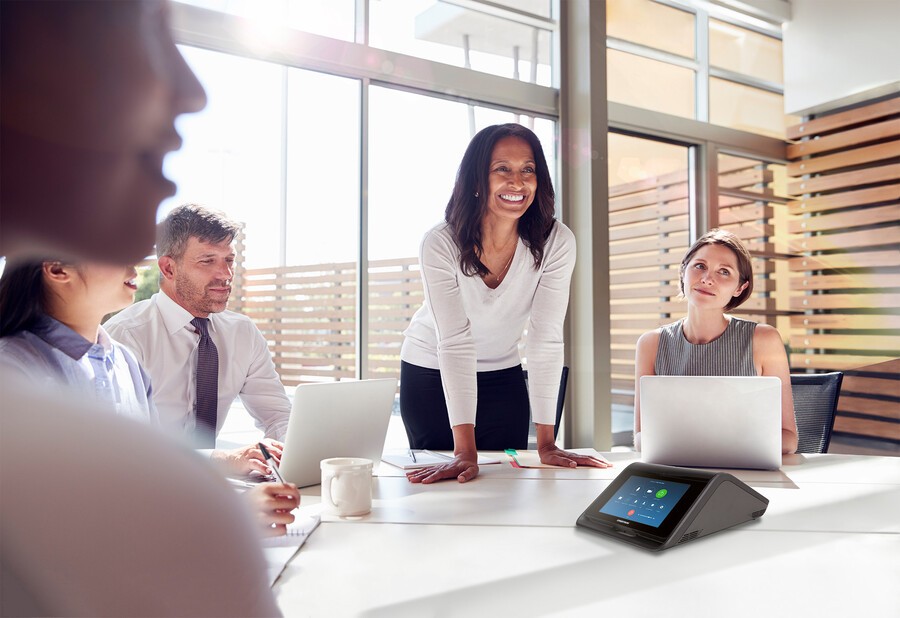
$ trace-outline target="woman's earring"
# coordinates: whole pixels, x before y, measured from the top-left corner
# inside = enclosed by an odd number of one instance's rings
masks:
[[[474,195],[474,197],[478,198],[479,197],[479,193],[477,192],[475,192]]]

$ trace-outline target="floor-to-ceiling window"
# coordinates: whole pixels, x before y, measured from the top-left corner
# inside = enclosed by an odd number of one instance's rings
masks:
[[[609,114],[609,211],[611,408],[614,443],[629,445],[634,393],[634,348],[639,334],[682,317],[686,307],[679,300],[678,263],[691,241],[711,227],[725,227],[743,239],[753,253],[757,280],[754,296],[738,311],[756,320],[776,324],[786,308],[786,292],[777,290],[775,275],[786,249],[779,239],[779,224],[784,230],[784,128],[794,120],[782,111],[781,44],[777,15],[766,21],[715,4],[685,0],[608,0],[606,4]]]
[[[461,156],[474,132],[492,123],[519,122],[537,131],[553,171],[558,166],[554,50],[557,29],[550,1],[518,3],[476,2],[345,0],[331,2],[187,0],[174,5],[175,35],[187,60],[209,93],[208,108],[178,121],[186,146],[167,160],[166,171],[179,185],[178,194],[161,206],[160,217],[181,202],[198,202],[222,210],[245,225],[239,241],[240,263],[231,307],[252,317],[264,332],[284,383],[398,375],[401,334],[422,299],[417,260],[419,239],[442,218]]]

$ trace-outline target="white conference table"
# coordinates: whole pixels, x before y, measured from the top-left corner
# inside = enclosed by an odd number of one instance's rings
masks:
[[[762,519],[655,554],[574,527],[575,520],[622,469],[640,457],[633,453],[603,453],[615,466],[609,470],[515,469],[507,463],[483,466],[477,480],[464,484],[448,481],[425,486],[408,483],[401,470],[382,464],[373,483],[373,512],[358,519],[327,517],[293,557],[273,587],[279,605],[286,616],[574,616],[616,613],[620,616],[778,616],[792,614],[818,616],[900,615],[900,458],[841,455],[795,455],[785,457],[781,471],[730,471],[771,500]],[[316,510],[318,487],[302,489],[304,509]]]

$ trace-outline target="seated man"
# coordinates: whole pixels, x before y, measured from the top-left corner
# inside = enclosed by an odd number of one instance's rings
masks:
[[[173,210],[158,227],[157,250],[160,279],[160,292],[123,310],[104,325],[112,337],[131,348],[150,376],[162,429],[193,436],[195,447],[214,450],[216,437],[234,400],[238,396],[265,435],[274,457],[279,458],[288,422],[291,405],[278,376],[264,337],[248,317],[225,310],[231,290],[235,254],[233,244],[239,226],[221,213],[194,205],[184,205]],[[233,472],[269,472],[258,446],[253,445],[229,451],[212,450],[211,459],[224,463]]]

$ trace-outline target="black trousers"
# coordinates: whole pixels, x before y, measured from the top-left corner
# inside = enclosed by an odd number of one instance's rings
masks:
[[[507,369],[477,373],[478,398],[477,402],[475,434],[477,447],[481,450],[527,449],[530,420],[530,413],[527,389],[522,369],[519,365]],[[400,409],[411,449],[453,450],[454,442],[439,370],[424,368],[401,361],[400,388]]]

